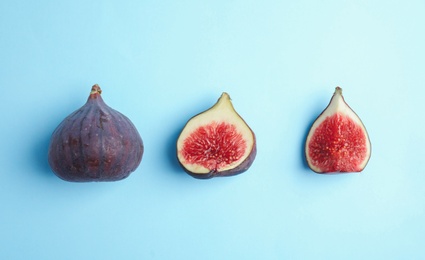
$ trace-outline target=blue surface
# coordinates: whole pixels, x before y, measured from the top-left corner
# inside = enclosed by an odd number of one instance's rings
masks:
[[[424,122],[425,1],[102,1],[4,1],[0,1],[0,108],[1,112],[0,259],[421,259],[425,258],[425,225]],[[145,153],[141,165],[129,178],[119,182],[79,184],[64,182],[52,173],[47,162],[47,148],[51,133],[64,117],[84,104],[94,82],[102,86],[104,102],[128,116],[137,127],[145,143]],[[190,117],[212,106],[224,90],[231,95],[235,107],[257,134],[258,156],[249,171],[239,176],[202,181],[192,178],[182,171],[175,158],[175,141],[183,126]],[[336,85],[343,87],[346,101],[363,120],[372,141],[372,158],[363,173],[328,176],[315,174],[307,168],[303,159],[303,143],[310,125],[328,103]]]

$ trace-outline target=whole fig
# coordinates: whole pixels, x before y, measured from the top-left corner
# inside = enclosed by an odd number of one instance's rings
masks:
[[[107,181],[115,181],[123,179],[129,176],[140,164],[144,150],[143,142],[136,128],[130,120],[124,115],[106,105],[101,96],[101,88],[96,84],[92,88],[86,104],[65,118],[53,132],[50,143],[48,153],[48,161],[54,173],[60,178],[67,181],[76,182]]]

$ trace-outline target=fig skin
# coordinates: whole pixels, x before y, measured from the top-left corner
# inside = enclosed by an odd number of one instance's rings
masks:
[[[228,177],[237,175],[242,173],[248,170],[253,163],[255,159],[257,153],[256,140],[256,136],[252,130],[241,116],[237,113],[232,104],[229,96],[225,91],[223,93],[215,105],[208,109],[194,116],[189,119],[184,127],[177,140],[176,151],[178,161],[183,170],[188,174],[193,177],[199,179],[210,179],[214,177]],[[222,99],[223,100],[228,100],[228,108],[235,116],[239,120],[239,124],[243,125],[248,131],[244,131],[249,132],[252,139],[252,143],[251,147],[246,148],[251,149],[247,157],[235,167],[225,170],[219,170],[213,169],[206,173],[197,173],[189,170],[179,158],[179,146],[178,144],[183,134],[184,130],[189,124],[192,120],[205,114],[212,110],[223,103]],[[203,125],[199,125],[199,127]]]
[[[142,159],[144,148],[143,142],[136,128],[130,120],[124,115],[105,104],[101,96],[101,89],[97,84],[92,87],[90,95],[85,105],[71,114],[62,121],[54,131],[51,138],[48,154],[48,161],[54,173],[60,178],[66,181],[75,182],[106,182],[122,180],[130,175],[139,165]]]
[[[362,172],[367,165],[371,156],[371,142],[367,131],[363,123],[360,118],[346,102],[342,94],[342,89],[338,85],[328,105],[316,119],[312,125],[307,136],[305,144],[305,159],[310,169],[315,173],[328,175],[345,173]],[[350,119],[362,134],[359,138],[364,138],[365,139],[363,144],[365,152],[363,160],[358,161],[356,165],[344,165],[342,162],[348,158],[353,159],[352,157],[344,157],[338,158],[342,161],[338,161],[338,166],[333,165],[331,168],[336,168],[336,170],[332,170],[320,169],[320,167],[314,164],[309,157],[309,145],[312,140],[310,139],[315,135],[315,131],[330,117],[334,117],[336,114],[343,118],[346,117]],[[348,143],[353,142],[353,140],[346,139]],[[358,158],[358,153],[352,155]],[[353,135],[348,136],[348,138],[352,138]],[[332,144],[330,144],[330,148],[332,149]]]

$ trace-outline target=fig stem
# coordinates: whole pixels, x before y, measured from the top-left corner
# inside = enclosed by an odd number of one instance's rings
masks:
[[[99,85],[98,84],[94,84],[96,85],[93,85],[91,90],[90,95],[97,94],[101,94],[102,92],[102,91]]]
[[[338,86],[335,88],[335,94],[339,94],[342,95],[342,88]]]

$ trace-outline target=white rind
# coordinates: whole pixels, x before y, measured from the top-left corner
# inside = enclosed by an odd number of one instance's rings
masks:
[[[307,137],[305,151],[306,149],[306,155],[310,154],[309,153],[309,149],[308,145],[313,134],[313,133],[322,122],[326,120],[326,118],[336,113],[340,113],[342,115],[346,115],[352,119],[356,124],[360,126],[365,134],[366,140],[366,145],[367,153],[364,161],[359,164],[359,168],[362,169],[365,167],[369,160],[371,150],[369,137],[365,127],[361,120],[358,116],[348,105],[345,101],[342,94],[342,90],[340,87],[336,87],[335,91],[331,100],[329,104],[322,113],[316,120],[313,124]],[[309,165],[313,171],[317,172],[321,172],[321,170],[313,165],[309,160],[309,156],[306,156]]]
[[[254,145],[255,138],[251,130],[244,120],[239,115],[235,110],[231,102],[230,96],[224,92],[218,100],[216,104],[209,109],[195,116],[189,120],[180,135],[177,141],[177,154],[179,161],[184,163],[185,161],[180,151],[182,150],[184,141],[199,127],[203,125],[207,125],[213,122],[220,123],[224,122],[229,124],[233,124],[246,142],[247,147],[246,148],[248,151],[238,160],[220,169],[220,171],[225,171],[234,168],[246,159],[249,155]],[[211,171],[209,169],[197,164],[185,164],[185,167],[188,171],[199,174],[207,174]]]

